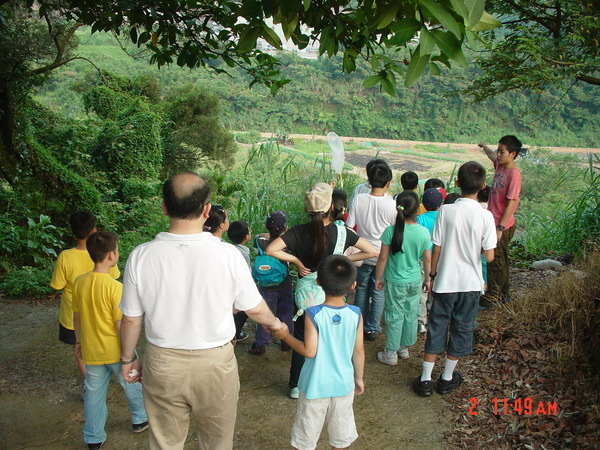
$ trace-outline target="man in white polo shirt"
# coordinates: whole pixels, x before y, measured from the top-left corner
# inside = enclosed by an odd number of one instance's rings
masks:
[[[210,189],[206,182],[196,174],[189,172],[173,176],[163,185],[163,207],[170,220],[169,231],[158,234],[154,240],[136,247],[129,256],[125,269],[123,294],[121,304],[123,315],[121,328],[122,368],[124,378],[131,383],[142,377],[142,365],[135,352],[143,321],[148,342],[143,367],[144,399],[150,423],[150,448],[182,449],[187,436],[190,414],[195,420],[198,431],[198,447],[209,449],[232,449],[239,388],[237,363],[231,342],[235,334],[232,309],[243,310],[256,322],[274,330],[282,327],[259,294],[241,254],[235,247],[202,230],[211,206],[208,200]]]

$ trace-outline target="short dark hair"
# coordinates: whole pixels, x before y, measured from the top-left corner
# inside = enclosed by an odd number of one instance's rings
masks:
[[[427,180],[426,181],[424,185],[424,191],[425,191],[432,188],[445,188],[445,186],[442,180],[435,178],[431,178]]]
[[[510,153],[516,153],[515,158],[517,157],[522,147],[522,143],[516,136],[512,135],[506,135],[499,140],[499,144],[504,144]]]
[[[461,197],[460,194],[454,192],[447,194],[447,195],[443,202],[444,205],[452,204],[454,203]]]
[[[107,256],[109,252],[117,250],[117,246],[118,236],[110,231],[102,230],[90,235],[86,242],[86,248],[93,262],[96,263],[102,262]]]
[[[417,174],[415,172],[411,171],[406,171],[408,172],[403,173],[401,177],[401,184],[403,189],[406,190],[413,190],[417,188],[419,179]]]
[[[392,179],[392,171],[387,163],[380,163],[372,166],[368,173],[368,181],[372,188],[382,188],[386,186]]]
[[[332,203],[333,207],[331,211],[331,220],[334,221],[339,220],[343,220],[343,214],[347,207],[348,201],[346,192],[343,190],[338,188],[334,188],[332,195]]]
[[[221,224],[227,220],[227,215],[226,211],[223,206],[216,204],[211,204],[211,208],[207,219],[204,224],[204,230],[212,233],[216,231]]]
[[[247,222],[240,220],[232,222],[231,221],[227,234],[232,243],[237,244],[241,244],[245,238],[250,232],[249,226],[248,226]]]
[[[385,160],[376,158],[377,159],[371,159],[366,165],[366,169],[367,175],[372,167],[375,165],[380,164],[386,164],[387,166],[387,162]]]
[[[319,265],[317,271],[317,279],[321,287],[326,295],[335,296],[342,296],[347,294],[351,289],[353,283],[356,279],[357,270],[355,265],[346,257],[342,255],[329,255],[322,260]]]
[[[203,179],[196,174],[188,171],[174,175],[167,180],[163,185],[163,199],[168,216],[177,219],[195,219],[201,216],[204,206],[208,200],[210,192],[210,187]],[[177,179],[187,177],[187,182],[182,181]],[[198,179],[192,182],[192,176]]]
[[[84,239],[88,237],[90,233],[96,226],[96,219],[93,213],[87,210],[80,210],[71,214],[70,219],[70,223],[71,229],[73,233],[77,239]]]
[[[486,186],[480,190],[477,195],[477,198],[478,202],[485,203],[489,201],[490,190],[490,186]]]
[[[467,195],[477,194],[481,190],[484,185],[486,177],[486,170],[480,163],[473,161],[469,161],[460,166],[457,174],[457,178],[462,194]]]

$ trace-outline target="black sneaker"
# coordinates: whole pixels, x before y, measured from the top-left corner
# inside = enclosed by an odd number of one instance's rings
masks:
[[[90,443],[86,445],[88,445],[88,449],[92,450],[101,449],[104,444],[104,442],[100,442],[102,443]]]
[[[141,423],[132,425],[133,431],[135,433],[139,433],[145,431],[149,426],[148,421],[146,421]]]
[[[364,340],[369,341],[371,342],[376,340],[378,335],[378,333],[374,331],[366,331],[364,334]]]
[[[421,374],[413,380],[413,387],[412,385],[413,390],[417,395],[425,397],[430,396],[433,392],[433,384],[431,380],[425,381],[421,381]]]
[[[248,351],[249,354],[258,355],[262,355],[265,353],[266,349],[264,345],[258,345],[255,343],[253,343],[251,347]]]
[[[442,380],[441,374],[438,380],[436,389],[437,393],[443,395],[449,393],[457,388],[461,385],[463,381],[463,377],[459,372],[455,371],[452,376],[452,380]]]

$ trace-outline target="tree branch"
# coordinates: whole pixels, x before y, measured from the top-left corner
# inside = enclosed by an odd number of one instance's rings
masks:
[[[597,86],[600,86],[600,78],[587,75],[580,75],[575,78],[589,84]]]

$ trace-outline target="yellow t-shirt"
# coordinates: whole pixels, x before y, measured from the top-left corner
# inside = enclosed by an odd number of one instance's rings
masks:
[[[63,327],[73,330],[72,294],[73,284],[75,280],[78,276],[94,269],[94,264],[87,250],[80,250],[74,248],[60,252],[56,262],[50,286],[57,290],[62,290],[59,320]],[[111,275],[115,280],[120,276],[120,272],[116,265],[109,270]]]
[[[78,277],[75,281],[72,294],[72,311],[80,313],[80,337],[82,349],[82,358],[85,364],[92,365],[112,364],[120,361],[121,352],[119,336],[114,323],[122,319],[122,313],[119,308],[122,292],[122,283],[113,279],[109,273],[88,272]]]

